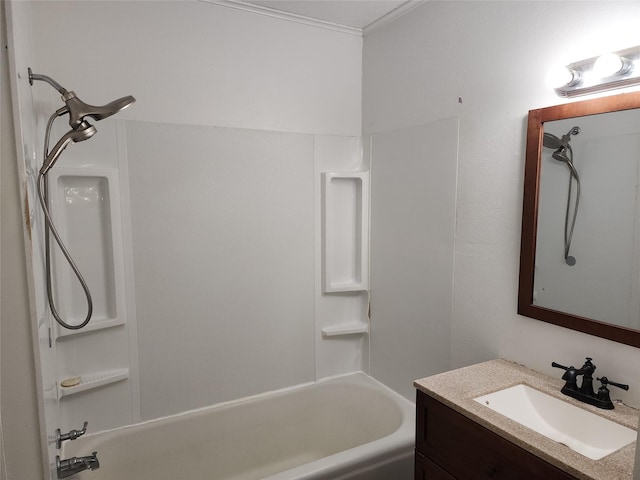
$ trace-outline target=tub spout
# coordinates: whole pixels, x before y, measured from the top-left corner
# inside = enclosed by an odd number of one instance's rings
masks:
[[[97,456],[97,452],[93,452],[91,455],[82,457],[74,457],[67,459],[61,460],[59,456],[56,456],[56,467],[58,479],[63,479],[88,469],[91,470],[99,469],[99,462]]]

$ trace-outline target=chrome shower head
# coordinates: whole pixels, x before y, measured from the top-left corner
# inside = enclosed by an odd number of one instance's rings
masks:
[[[85,121],[81,123],[78,127],[69,131],[59,140],[45,159],[40,170],[40,174],[45,175],[48,171],[55,163],[64,149],[70,144],[80,142],[91,138],[97,131],[94,126]]]
[[[561,147],[552,153],[552,158],[559,161],[567,163],[571,162],[567,155],[567,151],[565,147]]]
[[[555,149],[559,149],[563,147],[567,147],[571,139],[571,135],[576,135],[580,133],[580,127],[574,125],[567,134],[563,135],[561,139],[550,133],[545,132],[543,136],[543,143],[544,147]]]
[[[62,95],[68,110],[70,127],[74,128],[80,125],[84,121],[86,117],[90,117],[97,121],[104,119],[126,108],[135,102],[134,96],[128,96],[120,98],[102,106],[93,106],[84,102],[77,97],[74,92],[70,91]]]
[[[552,158],[558,161],[565,163],[569,169],[572,175],[575,179],[579,181],[579,176],[572,159],[573,157],[571,146],[567,144],[567,147],[561,147],[552,153]],[[567,153],[568,151],[571,156],[571,159]]]
[[[550,133],[545,132],[543,136],[543,143],[544,147],[554,149],[558,149],[563,147],[563,146],[560,139],[554,135]]]
[[[53,79],[45,75],[35,74],[28,68],[29,81],[32,86],[34,80],[44,81],[53,87],[62,95],[62,99],[65,103],[66,107],[59,111],[59,116],[69,113],[69,124],[74,130],[82,125],[86,117],[90,117],[98,121],[108,117],[126,108],[136,101],[134,97],[129,95],[113,101],[103,106],[94,106],[86,103],[79,99],[73,91],[68,91]]]

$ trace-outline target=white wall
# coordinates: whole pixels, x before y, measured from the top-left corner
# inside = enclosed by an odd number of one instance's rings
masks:
[[[528,110],[562,102],[545,83],[547,72],[554,65],[592,56],[602,49],[614,50],[640,43],[637,26],[640,16],[639,4],[632,2],[580,2],[579,8],[572,2],[433,2],[429,1],[387,27],[373,32],[364,39],[363,130],[367,134],[423,124],[442,118],[460,116],[459,159],[453,300],[451,327],[451,367],[457,367],[497,357],[508,358],[550,375],[558,376],[558,371],[550,367],[552,360],[577,364],[586,356],[592,356],[600,373],[630,384],[631,391],[618,395],[633,405],[640,405],[640,350],[516,315],[526,120]]]
[[[128,2],[101,2],[56,1],[33,3],[35,60],[34,71],[48,74],[82,98],[105,102],[127,94],[137,96],[136,106],[121,114],[119,118],[160,122],[320,134],[360,136],[361,37],[259,15],[207,3],[190,1]]]
[[[415,397],[414,379],[445,371],[450,366],[452,296],[458,132],[458,119],[454,118],[371,135],[372,189],[371,238],[371,374],[412,401]]]

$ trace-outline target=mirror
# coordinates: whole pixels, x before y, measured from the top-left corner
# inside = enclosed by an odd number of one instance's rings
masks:
[[[637,92],[549,107],[530,111],[528,118],[518,305],[518,314],[640,348],[640,92]]]

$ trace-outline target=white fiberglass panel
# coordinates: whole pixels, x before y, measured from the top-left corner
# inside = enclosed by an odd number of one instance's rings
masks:
[[[314,138],[307,135],[185,125],[127,122],[127,163],[132,220],[133,254],[138,328],[142,419],[149,419],[314,379],[314,246]]]

